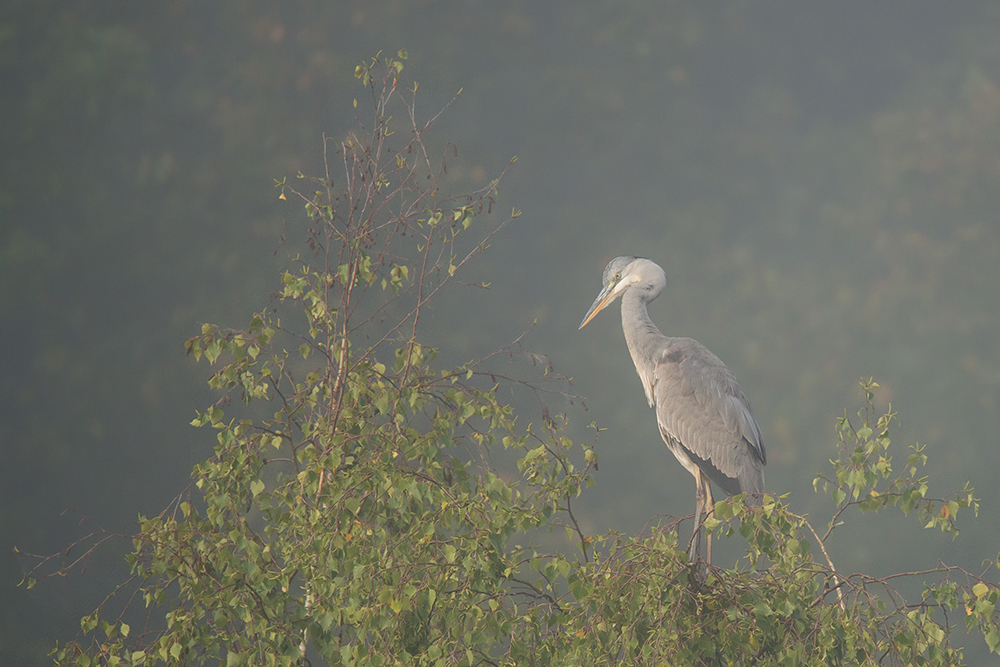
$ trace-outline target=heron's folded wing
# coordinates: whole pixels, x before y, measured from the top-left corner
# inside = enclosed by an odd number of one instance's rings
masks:
[[[669,345],[655,358],[653,387],[656,413],[660,429],[665,439],[672,438],[709,478],[729,494],[742,493],[764,493],[763,467],[766,457],[760,430],[745,395],[733,375],[717,356],[693,339],[668,339]]]

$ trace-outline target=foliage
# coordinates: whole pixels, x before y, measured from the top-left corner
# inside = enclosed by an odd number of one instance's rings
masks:
[[[420,318],[517,212],[488,227],[500,179],[468,195],[450,197],[442,186],[450,145],[439,168],[425,134],[433,122],[419,123],[413,110],[417,84],[402,98],[400,57],[363,63],[355,73],[371,93],[374,122],[339,141],[325,140],[326,171],[308,193],[281,180],[279,198],[300,200],[306,210],[311,258],[282,274],[277,306],[254,315],[246,329],[230,331],[208,323],[187,344],[188,353],[218,366],[209,383],[224,395],[192,422],[216,431],[215,455],[195,467],[192,485],[158,517],[141,518],[132,542],[132,578],[81,622],[82,636],[53,652],[59,665],[245,665],[718,664],[958,664],[963,654],[950,644],[951,614],[964,612],[966,627],[981,631],[991,651],[1000,650],[996,584],[951,565],[885,577],[837,574],[825,545],[853,507],[868,513],[895,506],[956,537],[958,511],[977,508],[971,487],[947,498],[929,499],[927,478],[916,476],[927,455],[915,446],[902,472],[893,474],[889,435],[892,412],[874,420],[870,380],[857,427],[846,416],[839,421],[840,446],[830,474],[817,477],[816,488],[830,494],[836,507],[824,536],[789,508],[787,498],[767,496],[760,508],[747,508],[738,498],[719,501],[705,528],[747,543],[746,557],[730,569],[689,563],[673,522],[638,537],[585,535],[573,513],[573,501],[591,482],[598,455],[563,435],[564,418],[543,418],[540,428],[519,427],[512,408],[497,399],[499,385],[546,390],[550,367],[537,382],[506,378],[488,365],[491,357],[441,371],[421,335]],[[898,577],[931,578],[918,601],[908,601],[892,587]],[[564,530],[576,548],[567,554],[547,532]],[[517,455],[516,470],[491,461],[500,449]],[[148,609],[145,621],[135,621],[137,599]],[[401,139],[395,114],[402,112],[408,132]]]

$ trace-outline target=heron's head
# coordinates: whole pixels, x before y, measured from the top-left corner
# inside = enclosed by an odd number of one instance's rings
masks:
[[[646,296],[647,302],[657,296],[666,282],[665,275],[661,267],[647,259],[639,257],[617,257],[609,262],[604,271],[602,280],[603,288],[593,303],[580,325],[580,330],[599,312],[610,304],[632,286],[639,285],[650,292]]]

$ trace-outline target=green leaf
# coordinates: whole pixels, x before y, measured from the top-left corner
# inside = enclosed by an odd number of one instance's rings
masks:
[[[990,651],[994,653],[1000,653],[1000,631],[995,626],[985,632],[984,638]]]
[[[175,660],[179,659],[183,648],[181,644],[176,642],[171,645],[169,652],[170,656]]]
[[[81,626],[81,630],[85,633],[88,633],[94,630],[98,625],[100,619],[96,612],[81,618],[80,622]]]
[[[205,348],[204,353],[210,364],[214,364],[217,359],[220,355],[222,351],[222,347],[219,341],[213,341]]]

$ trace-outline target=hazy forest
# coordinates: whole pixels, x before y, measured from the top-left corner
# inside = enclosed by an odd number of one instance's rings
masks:
[[[578,535],[655,538],[660,528],[692,512],[695,483],[665,449],[624,343],[616,306],[578,332],[609,258],[642,255],[663,266],[669,285],[649,311],[665,334],[697,338],[728,363],[752,401],[768,451],[767,489],[794,513],[825,527],[837,505],[814,479],[832,474],[846,415],[857,425],[869,377],[873,419],[892,411],[892,450],[900,470],[912,450],[927,456],[928,497],[946,498],[970,484],[979,512],[963,506],[954,533],[946,503],[931,518],[890,506],[873,515],[852,511],[826,547],[838,573],[876,577],[952,564],[996,584],[1000,517],[1000,46],[1000,6],[992,3],[522,2],[385,1],[324,3],[8,1],[0,8],[0,334],[5,351],[0,403],[0,665],[50,665],[53,646],[74,640],[85,617],[129,574],[129,540],[109,540],[70,572],[24,585],[39,555],[57,554],[97,529],[127,535],[171,505],[218,444],[210,408],[221,396],[207,381],[227,360],[211,366],[189,342],[216,343],[210,324],[239,330],[284,297],[294,301],[308,294],[288,273],[316,254],[308,239],[325,212],[295,195],[329,170],[337,147],[351,144],[360,124],[370,128],[382,75],[368,82],[358,64],[400,60],[400,82],[420,127],[441,112],[423,138],[449,194],[486,193],[469,230],[489,241],[421,313],[419,341],[437,351],[434,368],[449,369],[486,357],[476,371],[507,378],[487,400],[510,406],[515,431],[568,420],[561,434],[600,457],[572,510]],[[968,600],[946,621],[968,665],[1000,664],[981,634],[964,632]],[[500,446],[472,451],[508,485],[518,457]],[[748,550],[739,535],[716,541],[715,565],[730,569]],[[579,554],[572,532],[539,536],[549,550]],[[901,593],[919,599],[927,575],[900,583]],[[398,150],[413,128],[396,106]],[[408,287],[412,276],[386,271],[387,288]]]

